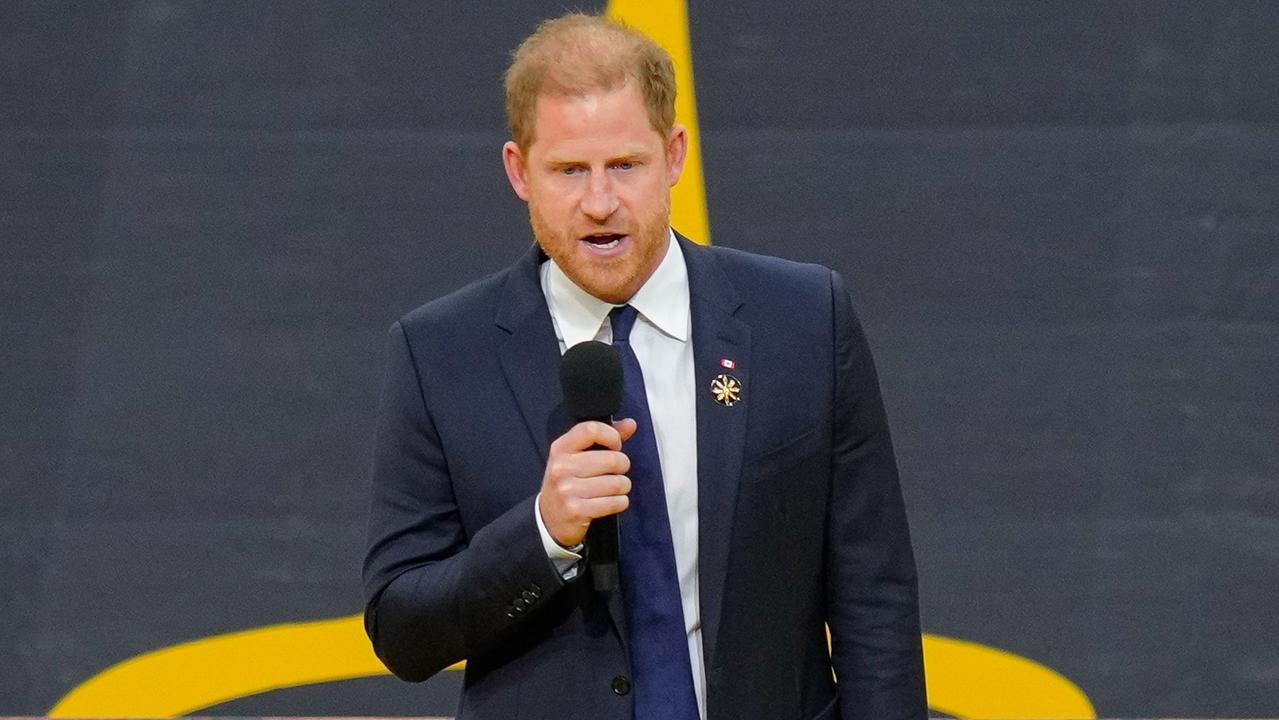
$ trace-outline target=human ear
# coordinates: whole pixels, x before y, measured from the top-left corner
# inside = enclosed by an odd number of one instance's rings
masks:
[[[682,173],[687,156],[689,138],[687,130],[683,125],[674,125],[666,142],[666,159],[668,179],[668,185],[673,186],[677,183]]]
[[[503,164],[509,181],[516,195],[526,202],[529,200],[529,194],[526,174],[527,170],[525,160],[519,146],[512,141],[508,141],[503,145],[502,152]]]

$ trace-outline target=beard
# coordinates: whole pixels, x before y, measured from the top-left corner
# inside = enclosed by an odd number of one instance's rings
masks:
[[[553,226],[540,212],[535,202],[528,203],[531,224],[536,240],[543,250],[575,284],[596,298],[615,304],[625,304],[643,285],[665,257],[670,219],[670,195],[665,193],[662,201],[648,213],[629,222],[611,222],[574,228]],[[600,231],[617,232],[627,235],[630,246],[621,254],[611,257],[597,257],[581,246],[581,237]]]

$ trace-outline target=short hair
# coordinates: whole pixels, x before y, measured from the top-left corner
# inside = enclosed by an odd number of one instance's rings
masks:
[[[673,61],[667,52],[646,35],[618,21],[601,16],[574,13],[545,21],[514,51],[512,62],[505,75],[505,101],[508,120],[515,143],[525,151],[534,141],[534,118],[537,99],[544,94],[567,96],[618,89],[630,81],[636,82],[644,100],[650,124],[664,139],[674,126],[676,86]]]

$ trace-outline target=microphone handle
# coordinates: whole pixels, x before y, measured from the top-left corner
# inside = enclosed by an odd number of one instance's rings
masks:
[[[594,519],[587,531],[586,542],[587,559],[593,579],[593,585],[597,591],[612,591],[618,587],[618,564],[620,553],[620,534],[617,514]]]
[[[586,551],[586,560],[592,575],[593,585],[596,591],[606,592],[615,590],[618,586],[620,550],[620,530],[617,513],[593,519],[588,528],[585,541]],[[611,424],[612,418],[601,418],[597,421]],[[591,449],[606,449],[597,445]]]

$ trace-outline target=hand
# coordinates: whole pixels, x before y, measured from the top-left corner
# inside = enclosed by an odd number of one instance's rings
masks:
[[[633,435],[637,427],[634,419],[622,419],[610,425],[594,421],[580,422],[551,444],[539,502],[539,510],[544,524],[554,540],[563,547],[572,547],[582,542],[592,519],[622,512],[628,507],[631,482],[624,474],[631,468],[629,458],[621,451],[622,443]],[[591,449],[598,445],[605,449]]]

